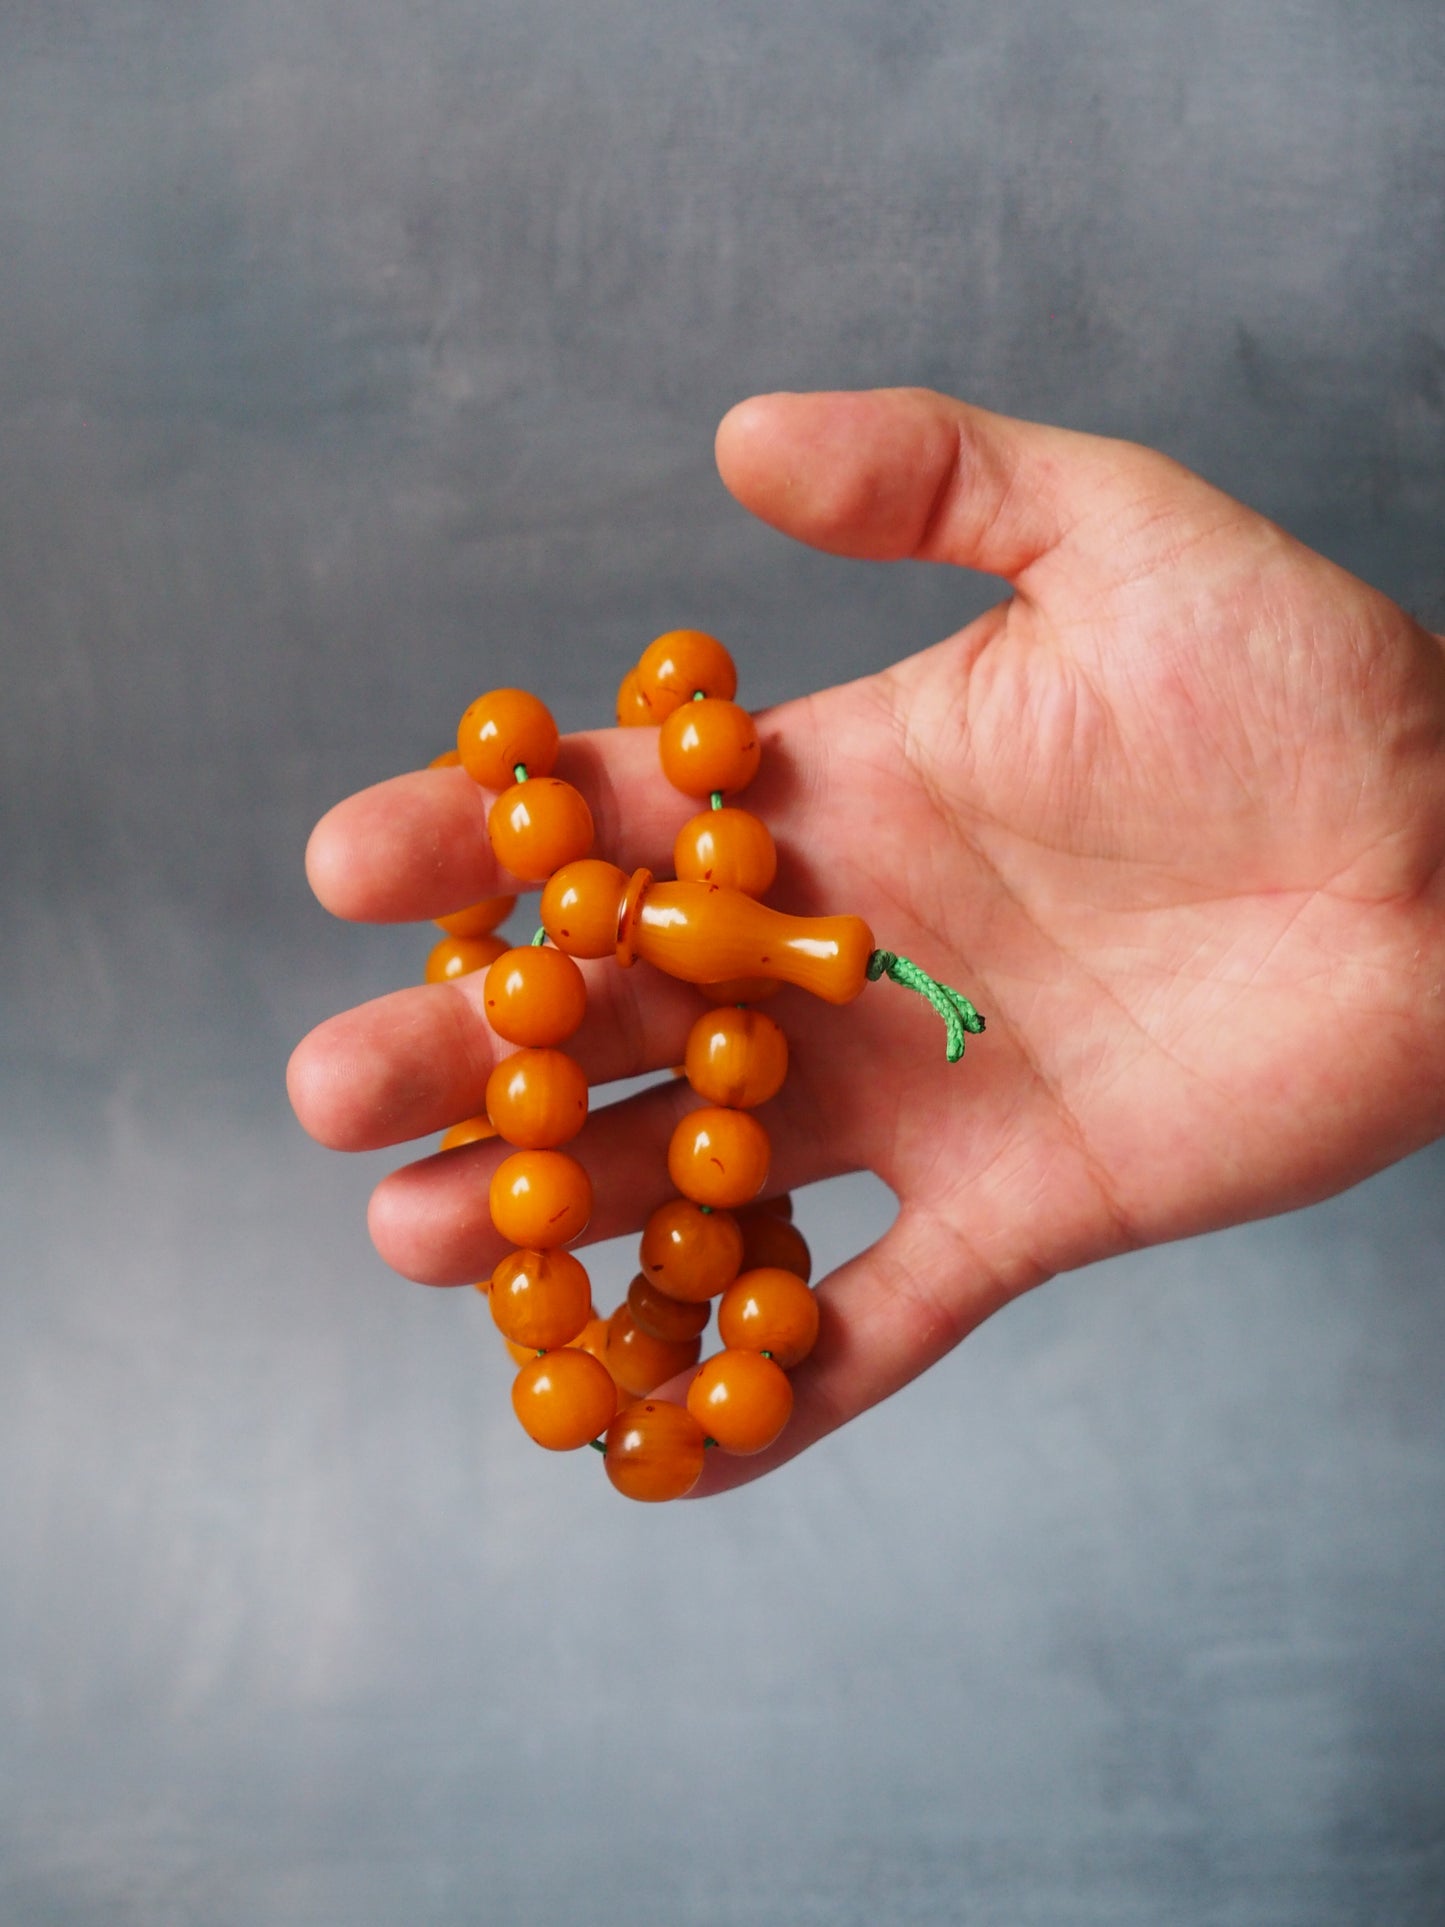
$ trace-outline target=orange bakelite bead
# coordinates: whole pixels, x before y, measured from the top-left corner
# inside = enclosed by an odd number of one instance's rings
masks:
[[[765,824],[751,812],[735,807],[700,812],[683,825],[674,842],[674,867],[677,879],[722,885],[755,897],[763,895],[775,880],[777,864],[776,846]]]
[[[867,965],[876,945],[864,920],[853,916],[807,918],[784,915],[735,890],[694,882],[651,883],[640,894],[627,931],[627,951],[682,980],[713,987],[721,980],[750,977],[780,979],[838,1005],[853,1000],[867,984]]]
[[[770,1354],[779,1367],[791,1369],[810,1353],[817,1338],[819,1323],[818,1299],[802,1278],[789,1269],[770,1266],[744,1271],[723,1295],[718,1308],[718,1331],[724,1345],[731,1349]]]
[[[724,1450],[738,1454],[752,1454],[767,1449],[782,1432],[792,1412],[793,1392],[787,1376],[777,1363],[753,1351],[727,1350],[705,1361],[687,1390],[687,1408],[705,1432]]]
[[[628,1304],[624,1302],[612,1315],[609,1324],[605,1363],[618,1383],[633,1396],[644,1396],[697,1361],[700,1349],[699,1336],[673,1342],[650,1334],[637,1324]]]
[[[592,1214],[592,1185],[584,1168],[574,1157],[554,1149],[516,1151],[502,1162],[492,1176],[489,1193],[491,1217],[496,1230],[512,1244],[530,1250],[544,1250],[563,1245],[580,1235]]]
[[[524,1149],[551,1148],[570,1141],[580,1130],[588,1114],[588,1083],[580,1066],[570,1055],[556,1049],[527,1049],[505,1059],[492,1070],[486,1089],[486,1109],[501,1138]]]
[[[504,940],[489,936],[467,937],[451,936],[441,940],[430,950],[425,967],[425,982],[433,984],[450,982],[488,967],[508,948]]]
[[[428,767],[432,769],[439,768],[460,766],[461,761],[460,753],[453,748],[442,752],[430,760]]]
[[[677,1198],[664,1203],[649,1216],[642,1238],[640,1252],[641,1270],[653,1286],[674,1300],[701,1304],[726,1289],[736,1276],[742,1261],[743,1239],[737,1222],[728,1210],[704,1212],[688,1198]]]
[[[590,809],[578,790],[560,779],[546,777],[513,784],[498,797],[487,818],[493,852],[504,869],[527,882],[541,882],[563,865],[585,857],[592,846],[594,827]]]
[[[751,1109],[773,1097],[785,1081],[788,1065],[788,1043],[782,1030],[769,1015],[750,1009],[724,1008],[703,1013],[693,1024],[687,1040],[684,1069],[692,1088],[712,1104]]]
[[[590,1284],[585,1268],[569,1253],[557,1249],[513,1251],[492,1272],[489,1297],[493,1318],[505,1337],[534,1351],[566,1346],[584,1331],[592,1311]]]
[[[599,859],[585,859],[566,864],[550,877],[541,894],[540,921],[555,945],[570,955],[591,958],[610,956],[615,952],[619,910],[628,886],[628,875],[618,867]]]
[[[703,797],[715,792],[741,789],[751,782],[759,766],[761,751],[756,728],[750,714],[730,701],[706,699],[678,706],[662,724],[658,752],[665,777],[675,788],[692,797]]]
[[[604,1464],[610,1482],[625,1496],[641,1501],[658,1502],[681,1498],[691,1491],[701,1475],[706,1455],[705,1436],[700,1425],[683,1406],[648,1400],[623,1407],[607,1428]]]
[[[636,669],[637,686],[651,712],[653,721],[660,723],[680,705],[701,691],[705,697],[729,700],[737,693],[737,671],[729,652],[717,639],[699,630],[669,630],[652,641],[643,652]]]
[[[513,1384],[513,1407],[523,1427],[536,1442],[551,1450],[572,1450],[585,1446],[609,1428],[616,1411],[616,1387],[604,1365],[581,1349],[567,1348],[553,1351],[524,1365]]]
[[[508,895],[488,898],[465,908],[434,920],[449,935],[460,938],[478,938],[488,935],[512,913],[517,897]]]
[[[743,1256],[740,1272],[762,1267],[776,1267],[792,1272],[806,1282],[811,1274],[811,1255],[806,1241],[796,1226],[774,1215],[761,1211],[738,1218],[743,1240]]]
[[[661,720],[653,711],[642,691],[637,668],[627,671],[619,687],[616,705],[617,725],[625,727],[654,726]]]
[[[698,1204],[724,1208],[744,1204],[756,1196],[766,1179],[770,1160],[770,1142],[765,1128],[747,1111],[712,1106],[686,1114],[675,1127],[668,1149],[668,1171],[677,1189]]]
[[[777,993],[782,986],[777,979],[751,978],[734,978],[697,986],[704,997],[713,1004],[751,1004],[763,1001]]]
[[[523,766],[530,777],[547,777],[555,765],[559,741],[557,726],[546,706],[528,691],[510,688],[492,690],[471,702],[458,725],[457,749],[462,764],[477,783],[498,792],[514,784],[516,767]]]
[[[440,1149],[444,1151],[470,1143],[488,1139],[497,1135],[496,1127],[488,1116],[476,1116],[453,1125],[442,1136]]]
[[[661,1290],[643,1273],[639,1273],[630,1284],[626,1303],[636,1327],[652,1337],[672,1344],[699,1337],[711,1316],[708,1302],[687,1302],[673,1297]]]
[[[531,1047],[545,1047],[562,1043],[578,1029],[586,1013],[586,987],[576,963],[561,951],[537,945],[505,950],[489,968],[482,993],[488,1021],[497,1034],[510,1042]]]

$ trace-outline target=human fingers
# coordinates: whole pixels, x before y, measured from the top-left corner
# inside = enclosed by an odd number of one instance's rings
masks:
[[[478,971],[453,983],[411,986],[327,1019],[296,1046],[287,1071],[288,1092],[299,1120],[311,1136],[333,1150],[366,1151],[425,1136],[483,1111],[489,1074],[512,1050],[489,1025],[484,1008],[485,972]],[[700,1010],[696,991],[642,965],[624,971],[605,963],[580,965],[587,980],[588,1010],[581,1029],[565,1045],[593,1086],[654,1071],[681,1061],[688,1030]]]

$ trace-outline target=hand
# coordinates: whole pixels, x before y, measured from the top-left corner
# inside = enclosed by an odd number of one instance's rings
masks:
[[[786,534],[840,555],[949,562],[1006,578],[1013,595],[951,639],[879,675],[764,714],[762,773],[745,801],[767,820],[786,859],[770,900],[791,911],[860,913],[884,943],[970,995],[989,1022],[960,1067],[944,1065],[939,1022],[917,997],[882,983],[840,1011],[785,990],[772,1006],[792,1039],[790,1080],[762,1115],[774,1139],[773,1191],[852,1169],[873,1169],[899,1197],[899,1217],[879,1243],[823,1281],[820,1345],[794,1376],[798,1407],[778,1448],[754,1461],[709,1456],[707,1491],[757,1475],[903,1385],[1014,1296],[1055,1274],[1110,1254],[1301,1205],[1347,1186],[1445,1130],[1445,657],[1440,643],[1380,595],[1157,453],[997,417],[928,393],[756,398],[731,412],[718,434],[719,469],[739,501]],[[434,1131],[478,1109],[494,1053],[474,982],[403,991],[322,1025],[292,1060],[292,1092],[301,1121],[325,1143],[363,1149]],[[343,803],[318,826],[308,858],[318,896],[340,915],[388,920],[442,914],[501,886],[484,837],[485,797],[458,771],[408,775]],[[503,1152],[482,1144],[406,1167],[377,1188],[370,1222],[382,1256],[417,1279],[451,1283],[484,1275],[501,1251],[486,1217],[486,1178]],[[570,738],[560,767],[593,801],[600,855],[666,872],[672,833],[689,809],[661,780],[650,730]],[[691,1093],[667,1085],[595,1114],[575,1147],[595,1177],[598,1238],[634,1229],[666,1194],[665,1140]],[[595,1012],[574,1045],[594,1082],[677,1062],[697,996],[645,970],[591,965]]]

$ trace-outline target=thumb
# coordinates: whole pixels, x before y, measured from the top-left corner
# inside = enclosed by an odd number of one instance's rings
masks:
[[[1162,481],[1194,481],[1164,457],[1134,445],[1004,417],[925,390],[889,389],[854,393],[770,394],[741,402],[723,419],[716,437],[716,458],[724,484],[750,512],[787,535],[832,553],[878,560],[913,558],[953,563],[1015,581],[1066,540],[1083,519],[1139,511],[1160,494]]]

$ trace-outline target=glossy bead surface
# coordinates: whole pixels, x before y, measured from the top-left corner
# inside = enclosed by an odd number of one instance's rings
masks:
[[[746,1109],[760,1105],[775,1095],[787,1078],[788,1046],[784,1032],[766,1013],[748,1009],[723,1008],[703,1013],[692,1025],[686,1044],[684,1069],[693,1090],[713,1104]]]
[[[761,1267],[743,1272],[722,1296],[718,1309],[718,1335],[729,1349],[770,1353],[779,1367],[790,1370],[812,1351],[819,1329],[819,1301],[805,1282],[789,1269]]]
[[[660,1502],[680,1498],[692,1490],[702,1473],[706,1455],[704,1432],[685,1407],[649,1400],[624,1406],[607,1428],[604,1466],[609,1480],[622,1495],[644,1502]]]
[[[743,1240],[738,1224],[729,1211],[704,1212],[688,1198],[676,1198],[658,1207],[649,1217],[641,1241],[640,1262],[643,1273],[657,1289],[683,1302],[702,1303],[724,1290],[736,1276],[742,1262]]]
[[[677,978],[706,986],[738,977],[778,978],[838,1005],[852,1000],[867,986],[867,965],[875,947],[870,927],[855,916],[796,917],[774,910],[737,891],[694,882],[653,882],[641,893],[631,934],[632,953]]]
[[[607,1430],[616,1413],[616,1388],[606,1368],[585,1351],[569,1348],[550,1352],[525,1364],[515,1379],[512,1395],[514,1409],[526,1432],[539,1444],[551,1450],[572,1450],[584,1447]]]
[[[460,766],[461,762],[460,753],[453,748],[442,752],[431,759],[428,765],[431,769]]]
[[[793,1389],[786,1375],[777,1363],[755,1352],[727,1350],[704,1362],[688,1389],[687,1408],[704,1431],[721,1449],[736,1454],[752,1454],[765,1450],[779,1437],[792,1413]]]
[[[635,1324],[640,1330],[657,1339],[672,1343],[684,1342],[700,1336],[710,1318],[710,1305],[706,1302],[688,1302],[674,1298],[662,1291],[643,1273],[638,1273],[629,1287],[626,1303]]]
[[[577,964],[562,952],[539,945],[508,949],[490,966],[484,983],[483,1000],[488,1021],[497,1034],[512,1043],[533,1047],[558,1045],[577,1031],[586,1013],[586,986]]]
[[[575,1340],[588,1324],[592,1309],[589,1277],[583,1265],[566,1251],[552,1250],[516,1250],[503,1259],[492,1273],[488,1295],[494,1321],[506,1338],[535,1351],[564,1346]]]
[[[616,704],[616,718],[620,727],[654,727],[661,719],[653,711],[642,690],[637,669],[633,667],[623,678],[619,687]]]
[[[739,1218],[743,1244],[743,1257],[740,1272],[762,1267],[776,1267],[792,1272],[805,1282],[811,1277],[811,1255],[805,1239],[795,1225],[769,1213],[759,1211]]]
[[[782,986],[778,979],[766,978],[733,978],[697,985],[701,993],[712,1004],[755,1004],[775,995]]]
[[[711,1106],[686,1114],[675,1127],[668,1149],[668,1173],[679,1192],[701,1205],[725,1207],[746,1203],[757,1195],[766,1179],[770,1160],[770,1142],[765,1128],[748,1112]]]
[[[540,921],[557,948],[572,956],[594,959],[612,955],[616,947],[618,914],[629,880],[620,868],[602,860],[589,858],[566,864],[551,875],[541,894]]]
[[[515,782],[516,766],[524,766],[530,777],[546,777],[555,766],[559,740],[557,727],[547,707],[528,691],[502,687],[476,698],[465,711],[458,726],[457,749],[463,766],[476,782],[491,790],[505,790]]]
[[[664,775],[673,786],[689,796],[698,797],[741,789],[751,782],[759,767],[761,750],[756,727],[749,713],[733,702],[707,699],[680,705],[663,723],[659,739],[659,755]]]
[[[572,784],[548,776],[514,784],[499,796],[488,814],[488,828],[493,851],[499,863],[514,876],[529,882],[542,882],[557,869],[586,856],[594,840],[593,820],[587,802]]]
[[[689,700],[700,690],[708,698],[730,700],[737,691],[737,671],[729,652],[717,639],[701,631],[681,629],[667,632],[654,639],[645,649],[636,668],[637,685],[656,722],[661,723],[681,703]]]
[[[593,1203],[591,1182],[582,1164],[566,1153],[545,1149],[514,1152],[499,1165],[490,1182],[489,1201],[492,1220],[497,1232],[511,1244],[530,1250],[544,1250],[563,1245],[580,1235],[590,1218]]]
[[[674,843],[674,871],[679,880],[716,883],[756,897],[765,893],[775,880],[777,864],[776,845],[766,825],[752,812],[732,806],[699,812],[680,829]]]
[[[695,1336],[689,1340],[667,1341],[656,1337],[639,1327],[625,1302],[610,1316],[605,1360],[607,1367],[619,1384],[634,1396],[644,1396],[697,1361],[701,1340]]]
[[[444,1151],[474,1142],[487,1140],[498,1135],[490,1117],[482,1115],[463,1120],[452,1126],[443,1134],[439,1148]]]
[[[516,904],[516,896],[507,895],[488,898],[468,907],[434,920],[448,935],[461,938],[476,938],[488,935],[510,915]]]
[[[588,1083],[580,1066],[569,1054],[555,1049],[524,1049],[496,1065],[486,1086],[486,1109],[500,1136],[509,1143],[525,1149],[553,1148],[572,1140],[588,1117]]]
[[[466,937],[448,936],[434,945],[428,955],[425,967],[425,982],[432,984],[451,982],[489,967],[507,948],[505,940],[490,936]]]

